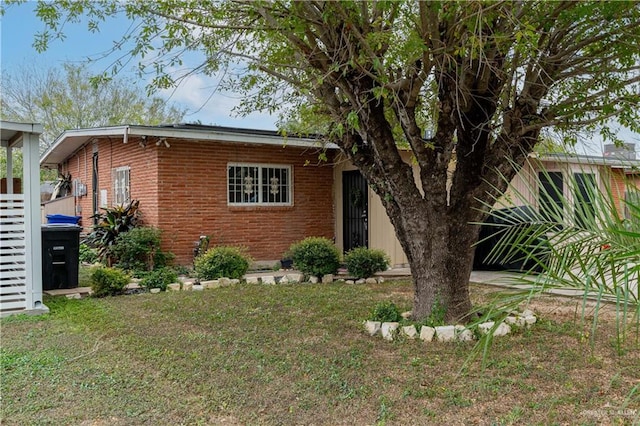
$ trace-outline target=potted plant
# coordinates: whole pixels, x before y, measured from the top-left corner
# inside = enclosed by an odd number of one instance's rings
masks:
[[[292,254],[290,250],[288,250],[284,252],[280,261],[280,265],[281,269],[285,269],[285,270],[294,268],[293,267],[293,258]]]

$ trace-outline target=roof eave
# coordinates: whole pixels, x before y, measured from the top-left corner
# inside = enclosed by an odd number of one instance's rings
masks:
[[[264,134],[260,132],[253,133],[249,130],[243,131],[228,131],[216,128],[196,130],[166,127],[142,126],[130,126],[120,126],[86,129],[70,130],[63,132],[45,152],[42,156],[40,163],[42,167],[53,167],[60,164],[93,139],[99,137],[122,136],[125,144],[130,136],[143,136],[165,138],[174,138],[223,142],[280,146],[288,146],[310,148],[317,148],[338,149],[337,145],[330,143],[323,144],[320,140],[313,138],[286,137]]]

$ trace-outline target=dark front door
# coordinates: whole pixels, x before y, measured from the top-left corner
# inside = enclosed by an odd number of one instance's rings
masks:
[[[345,252],[357,247],[368,247],[368,186],[366,181],[359,171],[344,171],[342,177],[343,185],[342,189],[343,199],[343,247]]]

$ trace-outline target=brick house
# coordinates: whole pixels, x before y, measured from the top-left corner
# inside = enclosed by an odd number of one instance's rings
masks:
[[[407,265],[407,260],[380,199],[368,186],[363,177],[333,145],[322,147],[317,140],[309,138],[282,137],[278,132],[195,125],[168,126],[123,126],[65,131],[42,157],[41,166],[54,167],[72,176],[74,191],[70,209],[82,218],[82,224],[88,232],[92,224],[91,215],[102,206],[112,206],[133,199],[139,200],[145,224],[163,230],[163,248],[176,254],[176,263],[186,265],[192,263],[194,245],[202,234],[209,236],[212,244],[245,245],[256,261],[272,264],[279,259],[291,244],[308,236],[323,236],[333,240],[343,252],[362,245],[386,251],[394,266]],[[640,162],[630,159],[555,154],[532,157],[511,183],[511,188],[497,206],[528,204],[540,210],[546,207],[540,203],[539,190],[541,185],[551,185],[571,203],[574,195],[568,183],[572,177],[612,190],[620,215],[624,215],[624,203],[629,185],[637,187]],[[328,161],[319,161],[319,154],[324,148]],[[406,161],[411,162],[410,152],[403,152]],[[517,191],[525,197],[512,196]]]
[[[71,174],[74,189],[75,213],[83,218],[81,223],[87,233],[93,224],[91,217],[95,211],[134,199],[139,200],[144,224],[163,230],[163,248],[174,253],[178,264],[192,263],[194,245],[203,234],[209,236],[211,244],[245,245],[256,261],[272,262],[279,259],[292,243],[308,236],[334,237],[333,170],[330,157],[328,162],[318,161],[322,148],[317,140],[291,137],[284,138],[276,132],[195,125],[175,125],[171,126],[121,126],[65,131],[42,157],[41,166],[58,168],[62,172]],[[334,147],[328,146],[329,156]]]

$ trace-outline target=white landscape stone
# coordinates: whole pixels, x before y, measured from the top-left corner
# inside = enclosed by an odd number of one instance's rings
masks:
[[[318,277],[316,276],[310,276],[309,278],[309,282],[313,284],[317,284],[319,281]]]
[[[441,326],[435,327],[436,333],[436,339],[441,342],[450,342],[455,340],[455,326],[451,325],[449,326]]]
[[[473,332],[464,326],[462,325],[457,325],[453,328],[455,328],[456,335],[456,339],[459,341],[470,341],[474,340],[474,336]]]
[[[232,283],[230,279],[226,277],[222,277],[218,279],[220,286],[228,286]]]
[[[503,336],[509,334],[511,331],[511,327],[507,324],[503,322],[499,324],[493,333],[493,336]]]
[[[406,320],[407,319],[411,318],[412,314],[412,311],[408,311],[401,313],[401,317]]]
[[[377,284],[378,280],[377,282],[376,278],[370,277],[371,278],[366,278],[365,283],[368,284]]]
[[[179,283],[172,283],[167,286],[167,290],[170,291],[180,291],[181,287],[181,284]]]
[[[231,285],[236,285],[240,283],[240,279],[234,278],[235,279],[231,279],[230,282]]]
[[[427,326],[422,326],[420,332],[420,339],[424,341],[430,342],[432,341],[436,331],[435,328]]]
[[[522,317],[534,316],[535,315],[534,312],[528,309],[526,310],[524,310],[521,314]]]
[[[290,283],[298,283],[302,281],[303,279],[303,275],[298,273],[294,273],[292,274],[286,274],[286,277]]]
[[[300,282],[304,281],[304,275],[300,274],[301,273],[297,273],[295,274],[287,274],[287,275],[289,278],[289,280],[294,281],[298,283],[302,283]]]
[[[259,277],[255,276],[251,276],[249,277],[245,277],[245,281],[249,284],[257,284],[260,282]]]
[[[495,323],[496,322],[491,321],[489,322],[482,323],[478,325],[478,328],[482,334],[486,334],[494,327]]]
[[[415,326],[413,325],[409,325],[411,326],[403,326],[401,330],[403,335],[410,339],[414,339],[416,338],[418,334]]]
[[[152,288],[151,290],[150,288],[150,293],[155,294],[159,293],[162,290],[159,288]]]
[[[183,282],[182,289],[184,291],[191,291],[193,288],[193,283],[189,282],[185,282],[184,284]]]
[[[69,299],[82,299],[82,295],[79,293],[72,293],[74,294],[70,294],[66,295],[66,298]]]
[[[276,277],[277,283],[280,284],[286,284],[290,283],[289,279],[285,274],[284,276],[278,277]]]
[[[383,279],[385,278],[379,277],[378,279],[378,283],[384,283],[385,280]]]
[[[537,317],[533,315],[528,315],[530,316],[525,316],[524,319],[525,324],[529,326],[535,324],[537,321]]]
[[[262,278],[262,282],[263,284],[272,285],[276,284],[275,277],[273,276],[263,276]]]
[[[193,284],[192,289],[195,291],[200,291],[204,290],[204,286],[200,284]]]
[[[365,321],[365,328],[367,332],[368,332],[370,336],[373,336],[379,332],[381,327],[381,322],[377,321]]]
[[[327,274],[322,277],[322,283],[325,284],[329,284],[333,283],[334,279],[334,275],[332,274]]]
[[[505,318],[504,322],[510,325],[512,325],[516,324],[518,319],[516,316],[510,315]]]
[[[381,331],[382,337],[386,340],[390,341],[393,340],[394,335],[399,326],[399,322],[383,322],[381,325]]]
[[[345,284],[351,284],[351,285],[355,284],[355,281],[353,280],[347,280],[346,279]]]
[[[361,279],[356,280],[355,283],[356,284],[365,284],[366,282],[366,280],[361,278]]]

